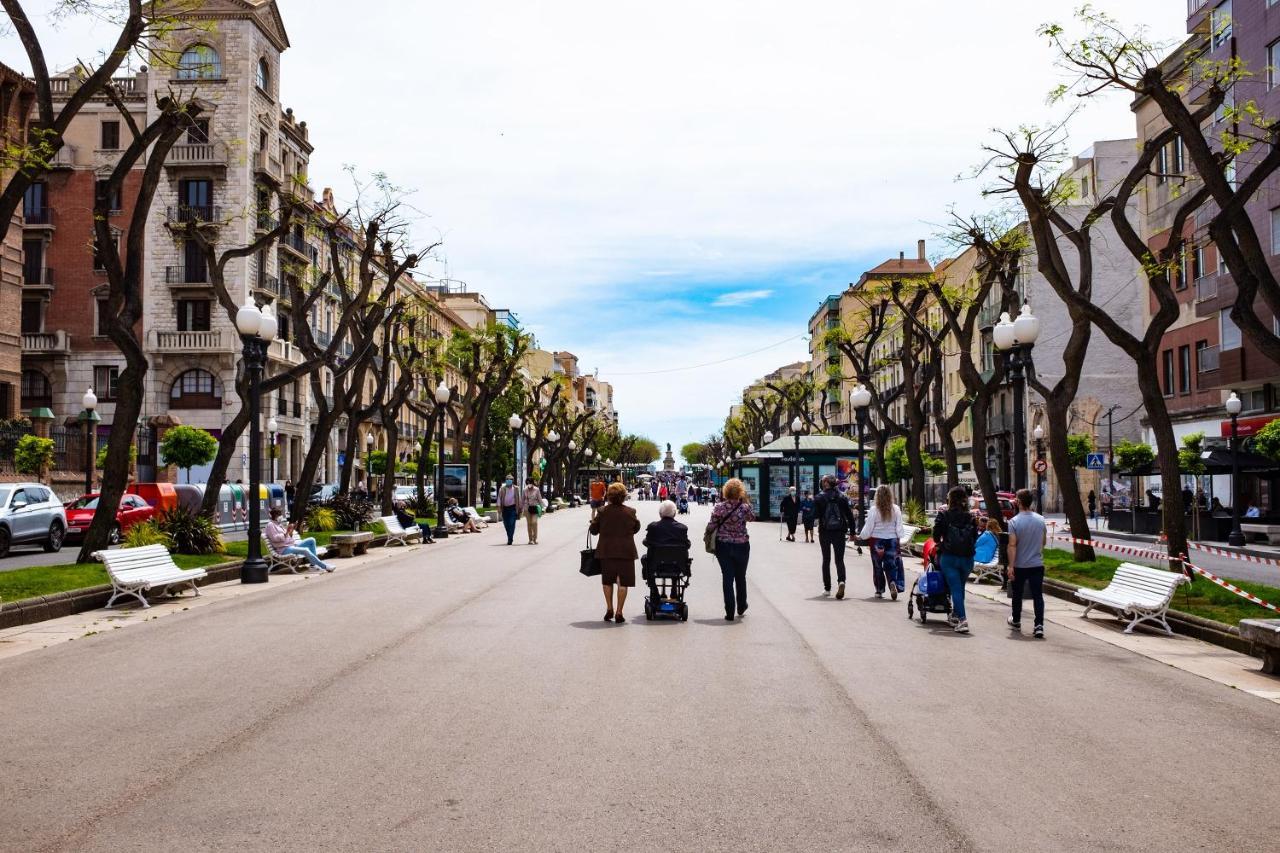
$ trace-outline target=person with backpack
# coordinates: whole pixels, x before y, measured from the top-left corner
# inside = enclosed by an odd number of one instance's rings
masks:
[[[876,490],[873,505],[867,516],[859,538],[870,544],[873,568],[873,578],[876,598],[882,598],[887,585],[892,600],[896,600],[900,589],[897,579],[900,562],[899,551],[901,539],[906,535],[901,509],[894,503],[891,487],[882,483]]]
[[[835,598],[844,599],[846,583],[846,569],[844,557],[847,538],[856,526],[849,500],[836,489],[837,482],[835,476],[827,475],[821,481],[822,490],[814,503],[814,516],[819,527],[818,536],[822,558],[822,574],[824,594],[831,594],[830,565],[833,551],[835,559],[838,585]]]
[[[977,541],[979,534],[976,521],[970,511],[968,496],[962,487],[956,486],[949,491],[947,508],[937,516],[933,530],[933,538],[939,549],[939,567],[943,574],[952,599],[952,613],[950,620],[955,633],[968,634],[969,630],[964,603],[966,582],[973,569]]]

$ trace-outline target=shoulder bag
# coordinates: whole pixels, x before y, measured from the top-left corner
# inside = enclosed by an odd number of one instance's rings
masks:
[[[595,550],[589,529],[587,535],[587,547],[580,552],[580,573],[588,577],[599,576],[602,570],[599,561],[595,555]]]
[[[738,509],[730,513],[726,513],[714,526],[709,526],[704,534],[704,548],[707,553],[711,554],[715,554],[716,538],[719,527],[732,515],[741,510],[741,504]]]

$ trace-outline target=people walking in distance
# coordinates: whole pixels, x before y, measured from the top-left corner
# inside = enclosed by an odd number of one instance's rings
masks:
[[[677,547],[690,548],[691,544],[689,539],[687,526],[676,520],[677,506],[674,502],[668,500],[661,503],[658,509],[660,519],[647,525],[644,539],[642,543],[646,548]],[[650,575],[647,580],[652,602],[659,602],[659,595],[655,579]],[[642,556],[642,566],[645,561]]]
[[[527,482],[522,495],[522,500],[527,527],[527,532],[529,544],[537,544],[538,536],[538,524],[543,510],[542,503],[542,494],[536,482],[532,479]]]
[[[1013,630],[1020,631],[1024,584],[1029,590],[1033,600],[1034,614],[1034,637],[1043,638],[1044,607],[1043,582],[1045,573],[1043,557],[1043,550],[1047,540],[1047,527],[1043,517],[1031,509],[1034,499],[1033,493],[1027,489],[1021,489],[1016,495],[1019,512],[1009,522],[1008,561],[1012,598],[1012,616],[1008,618],[1008,623]]]
[[[796,493],[796,488],[792,485],[780,503],[780,513],[782,520],[785,524],[788,532],[786,537],[787,541],[794,542],[799,513],[799,503]]]
[[[304,557],[316,572],[334,571],[334,567],[318,558],[316,540],[311,537],[304,539],[298,537],[293,523],[285,524],[283,520],[284,514],[280,507],[271,507],[270,512],[270,520],[265,527],[264,534],[273,553],[280,555],[294,555]]]
[[[962,487],[956,486],[949,490],[947,508],[937,516],[933,530],[933,538],[939,545],[939,566],[945,579],[952,602],[951,622],[956,633],[968,633],[969,629],[965,609],[965,585],[974,565],[977,541],[979,535],[976,522],[969,509],[967,494]]]
[[[715,534],[715,554],[721,570],[726,621],[733,621],[735,617],[744,615],[747,609],[746,573],[750,554],[750,548],[747,524],[756,518],[741,479],[731,478],[723,486],[723,499],[713,510],[706,530]]]
[[[1087,498],[1087,505],[1090,521],[1096,519],[1097,497],[1095,491],[1091,489],[1088,493]]]
[[[604,621],[625,622],[623,610],[629,589],[635,586],[635,561],[639,558],[634,536],[640,529],[640,523],[633,508],[624,505],[628,492],[624,484],[616,482],[607,487],[604,504],[590,522],[589,531],[599,536],[594,553],[601,567],[601,579],[607,608]],[[616,605],[613,591],[616,584]]]
[[[507,545],[514,545],[514,537],[517,520],[522,506],[522,496],[514,481],[514,475],[509,474],[498,491],[497,501],[503,524],[507,537]]]
[[[606,485],[603,479],[597,478],[590,483],[589,490],[589,502],[591,509],[591,518],[595,518],[599,510],[604,504],[606,492]]]
[[[846,567],[844,557],[847,539],[856,526],[849,500],[837,488],[837,479],[829,474],[821,479],[822,490],[814,503],[814,516],[818,525],[818,539],[821,551],[821,565],[824,594],[831,593],[831,564],[833,553],[836,567],[837,599],[844,599],[846,584]]]
[[[814,510],[815,502],[811,492],[806,490],[799,504],[801,524],[802,524],[806,543],[812,543],[814,540]]]
[[[895,601],[900,590],[900,579],[898,575],[900,539],[906,534],[901,509],[894,503],[892,491],[888,485],[882,484],[876,490],[873,505],[868,513],[859,537],[870,545],[873,568],[873,580],[876,598],[882,598],[887,585],[891,598]]]
[[[289,512],[293,512],[292,511],[296,496],[296,489],[291,479],[287,479],[284,488],[286,502],[286,506]]]

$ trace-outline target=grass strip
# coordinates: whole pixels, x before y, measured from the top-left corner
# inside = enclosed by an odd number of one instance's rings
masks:
[[[32,567],[0,573],[0,601],[9,602],[102,585],[110,583],[105,569],[99,562]],[[229,561],[227,555],[174,555],[174,561],[180,567],[186,569],[211,566]]]

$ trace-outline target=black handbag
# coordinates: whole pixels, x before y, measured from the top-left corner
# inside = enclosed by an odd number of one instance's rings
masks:
[[[587,532],[587,547],[580,551],[580,573],[585,576],[592,577],[601,575],[602,571],[599,561],[595,555],[595,549],[592,543],[590,531]]]

